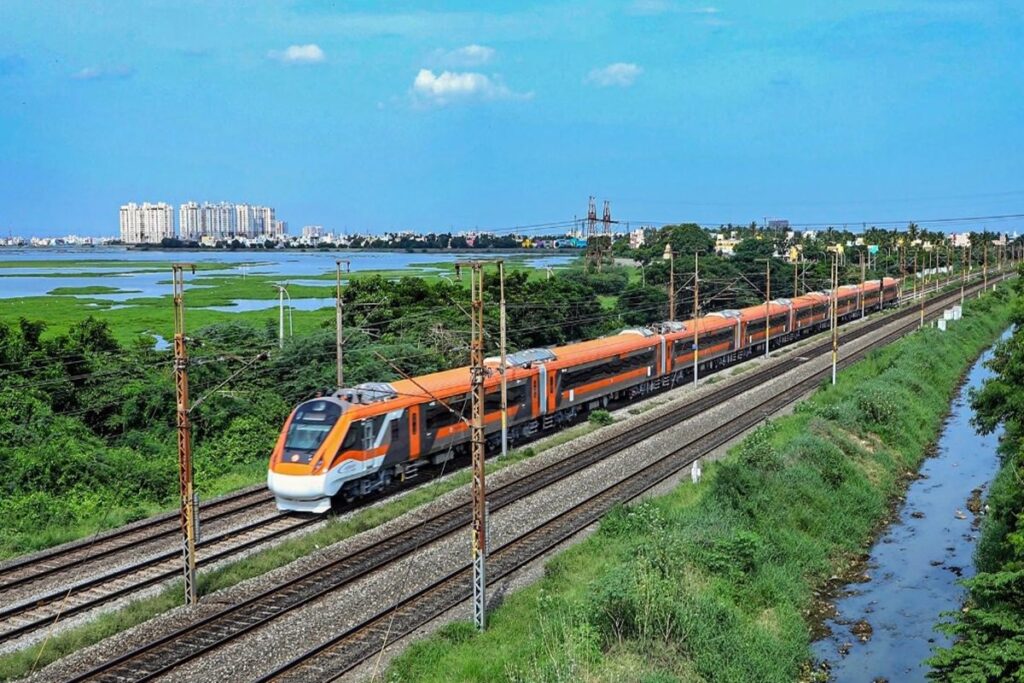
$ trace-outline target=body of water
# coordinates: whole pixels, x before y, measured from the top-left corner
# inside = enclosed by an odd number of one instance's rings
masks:
[[[135,251],[120,247],[93,248],[8,248],[0,249],[0,261],[53,261],[55,267],[22,267],[0,268],[0,298],[41,296],[58,287],[81,287],[102,285],[137,291],[133,296],[161,296],[169,293],[169,272],[132,272],[133,268],[122,263],[128,260],[141,269],[172,261],[224,264],[224,269],[200,271],[197,275],[240,274],[265,274],[296,280],[335,271],[335,259],[349,259],[352,272],[372,270],[401,270],[426,264],[474,259],[509,258],[510,254],[478,253],[436,253],[316,251],[305,252],[274,250],[256,252],[238,251]],[[533,268],[564,266],[575,259],[577,255],[541,252],[536,255],[512,255]],[[99,263],[68,265],[67,261],[112,261],[109,267]],[[92,295],[96,299],[124,300],[116,295]],[[308,281],[323,286],[331,286],[333,281]],[[98,273],[101,277],[81,277],[82,273]]]
[[[982,436],[971,425],[970,390],[979,387],[992,373],[983,363],[992,356],[989,350],[973,365],[953,404],[934,455],[923,462],[919,478],[910,484],[898,520],[888,527],[872,548],[866,572],[870,580],[849,586],[836,603],[837,616],[826,623],[832,635],[813,644],[814,657],[829,662],[833,680],[845,683],[885,680],[894,682],[926,681],[928,667],[923,664],[936,647],[949,645],[952,639],[934,630],[942,612],[959,610],[967,592],[957,582],[974,574],[972,555],[979,535],[974,516],[966,506],[972,492],[985,488],[1000,468],[997,452],[999,433]]]

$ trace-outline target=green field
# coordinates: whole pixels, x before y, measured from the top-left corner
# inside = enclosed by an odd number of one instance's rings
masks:
[[[45,320],[47,336],[63,333],[73,324],[91,316],[107,321],[119,343],[130,343],[141,335],[158,335],[169,339],[173,333],[173,319],[170,272],[171,262],[108,261],[87,259],[62,261],[0,261],[0,278],[4,278],[3,268],[51,268],[55,271],[18,277],[69,277],[104,278],[108,273],[80,272],[74,269],[89,267],[110,267],[111,271],[141,273],[167,272],[168,278],[157,283],[166,286],[167,294],[162,296],[142,296],[114,302],[97,295],[132,293],[132,291],[104,285],[77,287],[56,287],[43,296],[0,299],[0,321],[15,325],[20,318]],[[205,262],[197,265],[197,274],[186,274],[186,319],[191,330],[228,321],[244,322],[258,326],[277,325],[278,307],[255,311],[213,311],[205,307],[232,305],[235,300],[272,300],[278,298],[278,291],[271,285],[289,280],[277,275],[253,274],[204,274],[203,271],[228,269],[242,264]],[[411,266],[405,269],[369,270],[343,275],[347,281],[376,277],[394,280],[404,277],[419,277],[429,282],[441,280],[458,281],[453,264],[448,261]],[[290,284],[287,291],[293,299],[334,298],[336,274],[331,272],[316,272],[292,278],[303,280],[324,280],[324,287]],[[318,329],[334,318],[333,305],[313,311],[292,310],[295,335],[304,334]],[[526,271],[531,279],[544,279],[547,272],[525,265],[526,256],[515,255],[505,258],[507,272]],[[462,282],[468,282],[468,273],[462,272]]]

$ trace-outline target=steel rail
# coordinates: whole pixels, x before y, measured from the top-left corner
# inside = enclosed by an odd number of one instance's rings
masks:
[[[177,535],[180,531],[178,514],[174,512],[159,515],[107,532],[50,548],[42,553],[30,555],[0,566],[0,591],[4,591],[69,569],[73,567],[167,537]],[[273,501],[273,496],[263,487],[240,491],[219,499],[201,503],[201,509],[211,516],[205,518],[204,522],[209,523],[230,515]],[[247,497],[255,500],[243,502]]]
[[[488,583],[496,582],[541,556],[598,520],[614,506],[634,499],[676,474],[699,458],[707,455],[819,386],[822,379],[830,374],[831,368],[825,368],[776,394],[759,402],[726,424],[689,439],[687,443],[631,475],[612,484],[582,502],[491,552],[488,557]],[[334,681],[379,653],[389,643],[394,642],[465,601],[471,594],[471,564],[467,564],[335,637],[313,648],[257,680],[261,683],[272,681]],[[918,327],[916,319],[842,359],[838,365],[845,367],[864,358],[868,353],[906,335]]]
[[[180,577],[181,569],[178,563],[181,553],[179,548],[124,567],[0,610],[0,624],[9,625],[16,619],[29,619],[24,623],[0,631],[0,644],[51,625],[57,620],[91,610],[145,588]],[[322,518],[299,517],[287,514],[278,514],[272,517],[260,519],[237,528],[228,530],[203,542],[204,547],[228,546],[199,559],[198,566],[206,566],[294,532],[299,529],[323,521]],[[170,568],[120,586],[115,586],[99,595],[79,601],[75,599],[89,591],[156,567],[162,564],[173,564]],[[233,539],[266,529],[271,524],[290,520],[294,522],[235,544],[230,543]],[[34,617],[30,614],[40,611],[44,612]]]
[[[405,555],[410,550],[435,541],[468,524],[468,511],[460,505],[440,512],[425,521],[417,521],[414,530],[401,530],[364,548],[311,570],[284,586],[272,587],[238,604],[229,607],[98,666],[73,680],[148,680],[221,646],[310,601],[335,590]],[[489,495],[493,511],[643,440],[669,426],[727,400],[806,361],[803,357],[793,357],[767,367],[647,422],[630,432],[618,435],[585,450],[575,456],[547,466],[493,489]],[[904,329],[916,327],[919,313],[916,309],[901,309],[847,331],[843,337],[849,340],[867,334],[902,318],[912,320]],[[959,291],[936,295],[927,305],[929,318],[950,299],[959,296]],[[831,348],[830,342],[823,342],[803,352],[820,354]]]

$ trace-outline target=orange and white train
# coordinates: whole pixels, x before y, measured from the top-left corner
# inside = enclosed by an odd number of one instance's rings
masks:
[[[814,292],[791,299],[780,299],[742,309],[718,311],[697,319],[624,330],[615,335],[558,347],[530,349],[507,355],[508,440],[513,443],[573,422],[592,409],[622,403],[693,380],[695,334],[699,344],[697,367],[699,377],[764,351],[766,332],[772,349],[829,327],[831,292]],[[334,498],[350,500],[382,490],[395,480],[411,478],[424,463],[436,465],[469,450],[470,368],[466,366],[390,383],[365,383],[299,404],[286,421],[269,461],[268,484],[281,510],[328,512]],[[891,277],[837,288],[837,319],[842,323],[898,302],[899,282]],[[485,380],[485,431],[490,449],[499,446],[501,425],[499,360],[494,358],[485,361],[491,371]]]

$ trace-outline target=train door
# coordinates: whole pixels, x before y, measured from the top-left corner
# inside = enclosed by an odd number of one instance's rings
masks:
[[[420,410],[420,406],[413,406],[408,409],[409,443],[409,459],[414,460],[420,456],[421,448],[421,442],[419,430]]]

